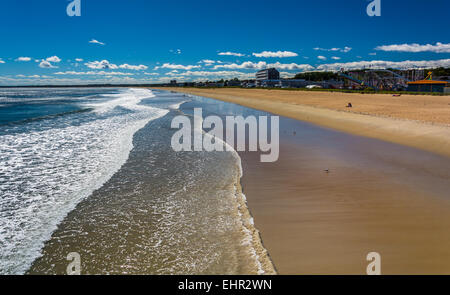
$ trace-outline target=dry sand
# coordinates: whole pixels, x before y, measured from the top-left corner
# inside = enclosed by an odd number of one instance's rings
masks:
[[[223,100],[301,120],[280,119],[280,159],[274,163],[260,163],[258,153],[240,153],[244,172],[242,186],[263,241],[280,274],[365,274],[367,264],[366,255],[373,251],[381,253],[382,274],[450,274],[450,168],[450,104],[450,97],[414,96],[368,95],[316,92],[232,89],[173,89],[179,91]],[[339,132],[301,122],[305,121],[343,131]],[[352,102],[355,108],[345,109],[347,102]],[[330,174],[323,170],[330,169]],[[430,153],[416,148],[434,152]]]
[[[229,88],[218,89],[186,88],[160,88],[167,90],[171,90],[218,99],[265,111],[295,119],[310,122],[322,126],[358,135],[370,137],[414,147],[443,155],[450,156],[450,96],[404,95],[397,97],[386,94],[368,94],[310,91],[298,91]],[[345,107],[350,101],[353,105],[352,109]]]

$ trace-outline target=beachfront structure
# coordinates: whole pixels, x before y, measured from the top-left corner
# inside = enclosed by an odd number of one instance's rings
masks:
[[[261,70],[256,73],[256,79],[257,81],[270,80],[278,80],[280,79],[280,75],[279,71],[274,68],[271,68],[267,69]]]
[[[408,82],[408,86],[407,90],[409,91],[422,92],[439,92],[444,93],[445,88],[450,84],[446,81],[426,80],[418,80],[420,81]]]

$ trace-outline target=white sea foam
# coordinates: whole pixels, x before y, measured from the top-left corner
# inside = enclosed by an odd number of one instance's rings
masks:
[[[250,213],[247,205],[247,201],[246,196],[235,187],[235,191],[234,193],[236,200],[238,208],[238,214],[241,223],[242,229],[245,234],[242,241],[242,245],[247,246],[249,253],[254,260],[255,266],[256,264],[258,274],[265,274],[265,271],[261,262],[261,258],[258,254],[254,244],[261,243],[261,241],[255,241],[254,235],[254,231],[257,232],[257,230],[254,226],[254,220]],[[230,145],[225,141],[217,137],[213,139],[221,143],[225,148],[225,150],[229,150],[232,154],[236,161],[236,163],[239,169],[239,179],[241,179],[243,175],[242,161],[237,151]],[[202,132],[204,136],[209,137],[212,141],[213,137],[211,135],[203,131],[203,129],[193,129],[197,132]],[[243,204],[244,208],[240,205]]]
[[[104,114],[99,119],[90,121],[77,126],[50,128],[45,130],[25,133],[2,135],[0,141],[0,274],[23,274],[40,254],[42,247],[62,220],[78,203],[104,184],[126,161],[133,146],[132,141],[134,133],[146,125],[149,121],[164,116],[169,111],[138,104],[142,99],[155,96],[149,89],[127,89],[114,96],[114,99],[92,105],[97,113]],[[108,112],[113,112],[117,106],[131,111],[108,117]]]
[[[174,110],[178,110],[182,104],[187,103],[185,102],[190,102],[188,101],[181,101],[181,102],[174,104],[170,105],[169,108],[170,109]]]

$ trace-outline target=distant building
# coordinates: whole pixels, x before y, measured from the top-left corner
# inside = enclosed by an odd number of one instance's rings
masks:
[[[175,80],[171,80],[170,83],[172,85],[176,85],[177,83],[177,81]]]
[[[261,70],[256,73],[256,79],[257,81],[270,80],[278,80],[280,79],[280,75],[279,71],[274,68],[271,68],[267,69]]]

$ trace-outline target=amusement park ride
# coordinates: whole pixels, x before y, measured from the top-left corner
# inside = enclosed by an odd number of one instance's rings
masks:
[[[407,88],[407,83],[416,80],[424,78],[424,70],[414,70],[400,71],[396,72],[392,70],[384,69],[368,69],[360,71],[355,72],[351,72],[345,73],[343,69],[338,74],[345,79],[349,80],[351,84],[364,88],[370,88],[376,90],[403,90]],[[431,77],[431,71],[427,78]]]

